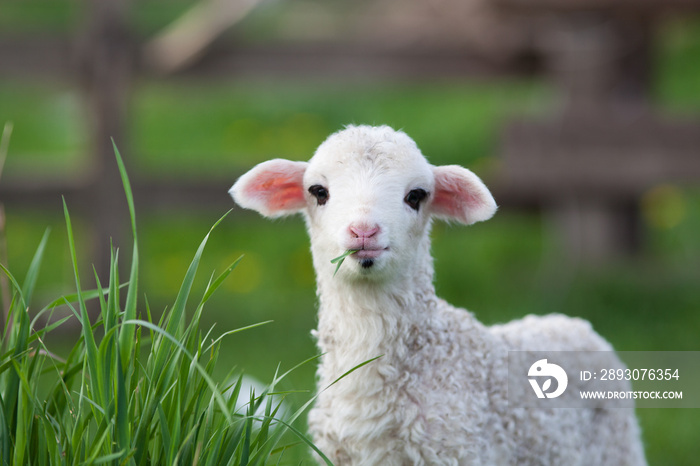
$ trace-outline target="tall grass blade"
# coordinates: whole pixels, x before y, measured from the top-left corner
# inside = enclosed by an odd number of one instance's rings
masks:
[[[121,177],[129,209],[133,236],[136,238],[136,226],[135,211],[133,199],[133,195],[128,175],[123,162],[123,159],[114,140],[112,138],[112,143]]]
[[[207,289],[202,299],[202,304],[206,303],[212,295],[220,286],[230,274],[238,265],[243,258],[242,254],[222,273],[215,279]]]
[[[80,318],[82,329],[82,333],[86,348],[86,361],[91,380],[94,385],[93,390],[101,397],[102,390],[100,386],[100,367],[97,355],[98,352],[97,347],[90,323],[86,305],[82,290],[79,273],[73,230],[69,212],[65,199],[63,199],[64,213],[68,237],[70,255],[73,267],[80,314]]]
[[[114,140],[112,140],[115,155],[123,185],[129,210],[133,237],[133,245],[131,269],[124,312],[125,312],[124,320],[136,319],[138,288],[138,270],[139,266],[138,239],[137,235],[135,211],[132,191],[127,172],[124,165],[123,160]],[[129,329],[123,327],[119,337],[119,345],[121,349],[121,358],[124,364],[133,359],[127,356],[133,351],[134,333],[134,329]],[[122,369],[126,370],[126,366]]]
[[[109,331],[117,325],[119,310],[119,279],[118,256],[118,251],[112,250],[110,258],[110,273],[108,287],[108,298],[106,303],[101,300],[100,303],[100,308],[102,311],[105,331]],[[99,283],[99,278],[97,272],[95,272],[96,283]]]
[[[204,248],[212,232],[231,211],[231,209],[225,214],[212,226],[200,245],[187,271],[179,292],[170,315],[170,319],[167,324],[166,331],[173,335],[181,335],[178,331],[184,324],[184,314],[185,308]]]
[[[23,284],[22,291],[25,301],[25,306],[30,307],[33,293],[36,283],[40,267],[43,257],[47,241],[50,233],[50,229],[47,229],[44,234],[31,262]]]

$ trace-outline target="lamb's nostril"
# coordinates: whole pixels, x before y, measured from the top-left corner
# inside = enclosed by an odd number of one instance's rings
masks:
[[[358,238],[371,238],[379,232],[379,226],[373,226],[359,225],[357,226],[350,226],[349,230],[353,237]]]

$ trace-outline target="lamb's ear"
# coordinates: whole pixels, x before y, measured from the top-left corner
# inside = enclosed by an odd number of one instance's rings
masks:
[[[435,182],[435,191],[431,206],[434,216],[448,220],[455,220],[465,224],[471,224],[475,222],[487,220],[493,216],[497,209],[496,202],[486,186],[474,173],[460,166],[450,165],[433,167]]]
[[[229,192],[235,201],[242,207],[255,210],[267,217],[278,217],[295,213],[304,208],[306,204],[303,186],[303,178],[308,162],[294,162],[282,159],[274,159],[259,164],[238,179]]]

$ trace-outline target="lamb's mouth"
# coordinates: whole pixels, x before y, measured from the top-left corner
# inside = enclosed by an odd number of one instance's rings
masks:
[[[370,259],[371,260],[375,259],[383,253],[389,249],[387,248],[382,248],[380,249],[360,249],[353,253],[352,256],[360,260]]]
[[[371,268],[374,264],[376,259],[389,249],[388,246],[387,248],[377,249],[361,249],[352,254],[352,257],[356,258],[359,262],[363,269],[367,269]]]

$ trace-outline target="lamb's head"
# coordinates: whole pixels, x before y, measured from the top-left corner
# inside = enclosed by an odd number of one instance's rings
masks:
[[[406,279],[404,271],[410,271],[425,261],[429,246],[428,233],[431,218],[436,217],[468,224],[488,219],[496,212],[495,201],[480,179],[470,171],[458,166],[434,166],[428,163],[412,139],[404,133],[387,127],[350,126],[328,137],[308,162],[295,162],[277,159],[259,164],[239,179],[229,191],[236,202],[243,207],[253,209],[268,217],[276,217],[301,212],[305,215],[311,239],[315,267],[319,276],[332,276],[335,268],[331,261],[347,250],[356,250],[341,268],[335,280],[369,280]]]

